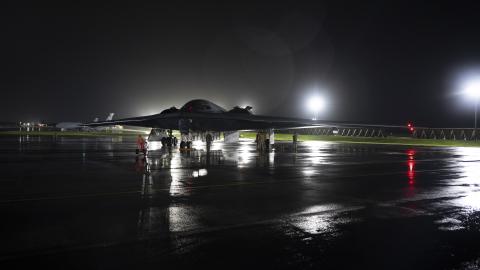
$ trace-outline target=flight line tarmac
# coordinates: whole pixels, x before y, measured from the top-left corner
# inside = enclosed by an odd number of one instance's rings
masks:
[[[135,139],[131,137],[67,138],[2,136],[0,140],[0,213],[2,218],[0,224],[0,267],[6,269],[44,266],[55,269],[129,269],[141,267],[188,268],[192,267],[294,269],[474,269],[480,268],[480,148],[417,147],[319,142],[300,142],[296,153],[289,143],[278,144],[270,153],[258,153],[252,140],[243,140],[235,144],[214,143],[210,153],[206,153],[204,143],[194,144],[195,150],[182,152],[152,143],[146,157],[135,154]]]

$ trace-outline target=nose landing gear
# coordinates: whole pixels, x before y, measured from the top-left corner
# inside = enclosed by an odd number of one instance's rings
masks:
[[[187,150],[192,148],[192,137],[190,133],[182,133],[181,135],[180,150]]]

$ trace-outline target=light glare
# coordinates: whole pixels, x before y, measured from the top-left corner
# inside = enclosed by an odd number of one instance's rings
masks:
[[[319,96],[314,96],[309,99],[307,105],[310,110],[314,112],[318,112],[324,109],[324,108],[326,104],[325,99]]]
[[[465,92],[469,97],[478,99],[480,96],[480,79],[476,79],[474,80],[468,81],[465,86]]]
[[[313,113],[313,117],[312,120],[317,120],[317,117],[318,113],[324,110],[326,106],[326,100],[321,96],[315,95],[317,96],[311,96],[307,101],[306,105],[309,110]]]

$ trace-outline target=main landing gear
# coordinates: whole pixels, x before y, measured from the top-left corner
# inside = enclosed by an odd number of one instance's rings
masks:
[[[154,128],[151,131],[148,138],[148,141],[160,141],[162,145],[162,147],[169,147],[176,146],[178,141],[177,142],[177,138],[173,136],[172,131],[173,130],[159,129]]]
[[[180,149],[191,149],[192,147],[192,142],[190,141],[181,141],[180,144]]]
[[[172,137],[168,136],[170,137],[163,137],[161,138],[161,142],[162,146],[166,146],[169,147],[175,146],[173,147],[177,146],[177,144],[178,142],[176,137],[170,136]]]

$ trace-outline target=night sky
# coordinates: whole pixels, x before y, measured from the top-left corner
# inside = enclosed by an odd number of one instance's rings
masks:
[[[472,126],[474,105],[459,94],[457,83],[462,73],[478,69],[480,62],[480,6],[474,2],[374,1],[286,2],[224,1],[215,2],[156,1],[153,5],[131,0],[128,4],[113,1],[109,4],[89,3],[72,4],[67,1],[54,4],[13,1],[0,9],[2,78],[0,82],[1,92],[0,121],[42,120],[51,122],[62,121],[89,121],[96,117],[105,118],[109,112],[115,112],[117,118],[157,113],[171,106],[181,106],[190,99],[199,98],[208,99],[228,109],[236,105],[252,105],[256,114],[301,117],[310,117],[304,104],[307,97],[316,91],[329,98],[329,108],[318,118],[386,124],[403,124],[410,120],[417,125],[432,126]]]

